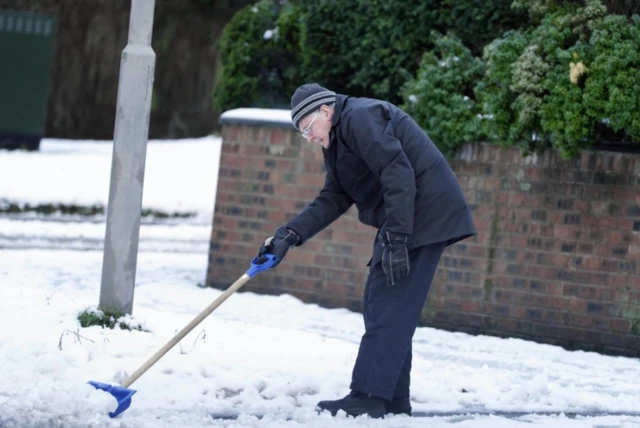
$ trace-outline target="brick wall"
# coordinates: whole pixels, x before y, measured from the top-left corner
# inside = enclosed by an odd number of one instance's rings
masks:
[[[518,151],[484,144],[469,144],[451,162],[472,208],[479,235],[448,248],[443,256],[422,319],[422,324],[450,330],[523,338],[567,347],[624,355],[640,356],[640,155],[603,152],[583,152],[579,158],[564,162],[551,151],[539,156],[522,157]],[[325,179],[321,149],[305,142],[287,122],[285,111],[280,121],[241,118],[223,115],[223,144],[206,283],[224,289],[245,272],[263,239],[306,206],[317,194]],[[245,285],[245,290],[274,294],[288,293],[306,301],[329,307],[344,307],[359,311],[375,229],[359,224],[354,207],[346,215],[304,245],[289,252],[285,263],[254,278]]]

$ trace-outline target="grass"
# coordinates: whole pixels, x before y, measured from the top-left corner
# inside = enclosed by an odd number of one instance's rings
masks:
[[[110,329],[134,330],[146,332],[150,332],[142,324],[136,321],[129,315],[124,314],[108,310],[103,310],[93,307],[85,310],[78,315],[78,320],[83,328],[94,326],[99,326]]]
[[[106,211],[105,207],[101,205],[97,205],[87,206],[71,204],[40,204],[34,205],[26,204],[22,205],[4,200],[0,200],[0,214],[14,214],[35,213],[45,215],[70,215],[89,216],[104,215]],[[197,216],[195,212],[167,212],[151,209],[142,209],[141,214],[142,217],[151,217],[164,219],[171,218],[189,218]]]

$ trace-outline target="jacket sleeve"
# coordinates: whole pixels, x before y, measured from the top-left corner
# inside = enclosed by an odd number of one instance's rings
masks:
[[[389,112],[382,103],[354,110],[349,121],[349,136],[355,147],[374,175],[380,179],[384,201],[386,219],[381,231],[412,235],[415,211],[416,184],[414,170],[403,149],[401,142],[395,137]]]
[[[333,180],[332,175],[328,173],[325,180],[325,184],[317,197],[299,214],[285,226],[300,235],[300,241],[296,244],[299,246],[331,224],[349,209],[353,203],[350,197],[344,193],[338,184]]]

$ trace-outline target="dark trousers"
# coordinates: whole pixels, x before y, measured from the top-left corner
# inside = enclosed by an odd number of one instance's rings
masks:
[[[410,398],[410,375],[412,360],[412,340],[439,261],[446,243],[437,243],[413,249],[409,254],[410,264],[410,273],[398,284],[389,287],[380,262],[371,267],[364,294],[363,311],[365,332],[361,340],[359,351],[352,374],[351,389],[389,400],[396,398]]]

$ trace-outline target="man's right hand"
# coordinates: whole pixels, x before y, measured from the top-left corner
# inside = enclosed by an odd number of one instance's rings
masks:
[[[289,249],[290,246],[295,245],[300,241],[300,237],[293,231],[282,226],[279,226],[276,230],[273,236],[266,238],[259,250],[258,254],[259,260],[266,254],[272,254],[278,258],[272,267],[276,267],[284,258]]]

